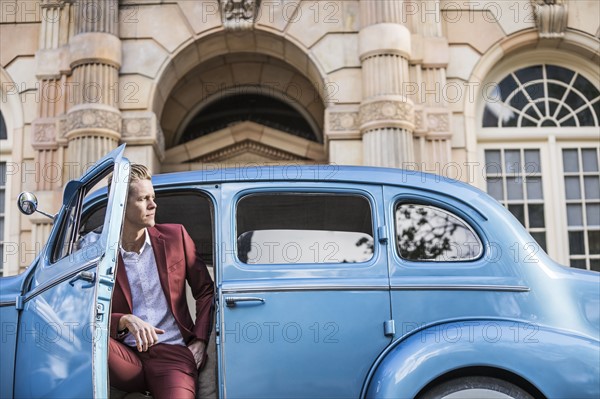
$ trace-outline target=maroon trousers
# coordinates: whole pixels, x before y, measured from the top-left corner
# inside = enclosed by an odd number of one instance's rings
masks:
[[[171,398],[176,399],[184,398],[195,399],[196,382],[198,373],[195,361],[191,352],[186,346],[177,345],[159,344],[150,347],[147,352],[139,352],[112,338],[109,338],[109,354],[108,358],[109,368],[110,384],[120,390],[127,392],[142,392],[149,391],[155,399]]]

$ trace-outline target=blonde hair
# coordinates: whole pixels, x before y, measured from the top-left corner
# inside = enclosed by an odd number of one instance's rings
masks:
[[[151,180],[152,175],[148,169],[145,165],[135,163],[131,163],[130,166],[130,184],[132,181],[139,180]]]
[[[135,181],[140,180],[151,180],[152,175],[148,168],[144,164],[131,163],[130,165],[129,184]],[[108,178],[107,189],[109,193],[111,188],[112,182],[112,172]]]

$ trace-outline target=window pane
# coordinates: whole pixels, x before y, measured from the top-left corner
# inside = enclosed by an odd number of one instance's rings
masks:
[[[5,207],[5,190],[4,188],[0,188],[0,214],[2,214],[6,212]]]
[[[545,95],[544,88],[542,83],[537,83],[535,84],[527,85],[526,90],[531,99],[534,100],[545,97]]]
[[[560,126],[563,127],[573,127],[577,126],[576,119],[573,117],[571,117],[565,120],[566,121],[561,122]]]
[[[502,168],[501,155],[500,150],[485,150],[486,173],[502,173]]]
[[[541,177],[527,177],[527,195],[529,200],[543,199],[543,194],[542,190]]]
[[[573,85],[574,88],[580,92],[586,97],[591,100],[600,95],[600,93],[592,83],[587,79],[580,75],[578,75]]]
[[[516,109],[520,110],[524,108],[529,102],[529,101],[523,93],[522,91],[518,91],[512,98],[509,103],[510,105]]]
[[[563,166],[564,172],[578,172],[579,170],[577,149],[564,149],[563,152]]]
[[[535,66],[527,67],[519,70],[514,73],[522,83],[534,80],[538,80],[543,78],[542,65],[537,65]]]
[[[595,172],[599,171],[597,149],[582,149],[582,154],[583,172]]]
[[[569,239],[569,247],[571,255],[585,255],[584,242],[584,235],[583,231],[577,231],[568,233]]]
[[[0,186],[5,186],[6,184],[7,179],[6,170],[6,163],[4,162],[0,162]]]
[[[548,96],[551,98],[559,100],[562,99],[566,89],[567,88],[563,86],[558,84],[548,83]],[[550,101],[550,108],[551,112],[550,115],[553,115],[555,110],[558,103],[558,102],[554,101]]]
[[[586,264],[585,259],[571,259],[570,264],[571,267],[576,268],[582,269],[586,269]]]
[[[521,171],[520,162],[521,164],[520,150],[505,150],[505,174],[519,174]]]
[[[585,107],[587,108],[583,108],[580,112],[578,112],[576,116],[579,121],[579,125],[582,126],[593,126],[595,125],[591,107]]]
[[[586,204],[586,217],[587,225],[590,226],[600,226],[600,204],[593,204],[590,203]]]
[[[580,184],[579,177],[565,177],[565,184],[566,198],[569,199],[581,199]]]
[[[585,100],[581,96],[581,95],[573,91],[571,91],[567,96],[565,100],[566,104],[567,104],[571,107],[570,108],[574,110],[579,108],[580,107],[585,104]]]
[[[553,65],[546,65],[546,72],[547,78],[551,80],[555,80],[563,82],[570,82],[574,75],[574,72],[568,69],[561,67]]]
[[[522,184],[523,180],[518,177],[516,178],[507,178],[507,196],[509,200],[514,200],[523,199],[523,188]]]
[[[525,172],[529,174],[540,173],[541,171],[540,150],[525,150]]]
[[[488,192],[491,196],[499,201],[503,201],[503,184],[501,179],[497,178],[488,178],[487,183],[487,190]]]
[[[244,263],[251,264],[335,263],[346,263],[363,262],[372,258],[374,247],[370,202],[363,197],[350,195],[311,194],[295,193],[249,195],[240,200],[237,210],[238,258]]]
[[[532,236],[540,247],[545,251],[547,251],[546,242],[546,234],[543,232],[532,232],[531,234]]]
[[[544,206],[541,204],[532,204],[528,206],[529,210],[529,228],[543,227],[545,226],[544,219]]]
[[[484,127],[498,127],[498,118],[496,114],[490,110],[489,106],[486,106],[484,112],[483,120],[482,125]]]
[[[592,230],[588,231],[588,243],[589,251],[590,255],[595,255],[600,254],[600,230]]]
[[[582,207],[580,204],[568,204],[567,207],[567,212],[568,226],[583,226]]]
[[[600,259],[591,259],[590,262],[590,270],[600,272]]]
[[[519,221],[524,227],[525,225],[525,216],[524,205],[516,205],[510,204],[512,205],[508,205],[508,209]]]
[[[482,250],[482,245],[479,239],[465,222],[453,215],[441,209],[431,206],[412,204],[401,204],[396,209],[396,233],[397,247],[401,257],[410,260],[424,260],[447,261],[471,260],[478,257]]]
[[[498,88],[500,92],[502,101],[505,101],[512,92],[516,89],[517,89],[517,84],[512,75],[509,75],[501,81],[498,87]]]
[[[596,176],[587,176],[584,177],[585,199],[600,199],[600,177]]]

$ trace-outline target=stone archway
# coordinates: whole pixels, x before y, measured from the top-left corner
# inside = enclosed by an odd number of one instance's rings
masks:
[[[153,98],[154,110],[164,137],[165,157],[162,163],[162,171],[182,169],[176,165],[187,161],[186,169],[199,162],[217,162],[229,164],[245,160],[249,162],[281,162],[287,160],[316,163],[327,161],[323,132],[324,119],[326,104],[324,92],[327,87],[317,67],[310,59],[308,53],[281,37],[262,31],[242,32],[221,32],[201,39],[181,51],[163,71]],[[295,110],[311,129],[315,139],[307,140],[297,136],[291,129],[282,129],[266,124],[240,124],[235,126],[235,131],[246,128],[248,137],[256,137],[256,131],[275,133],[277,143],[265,147],[254,139],[236,145],[235,150],[224,141],[213,138],[212,142],[223,144],[218,148],[214,148],[210,157],[181,158],[178,154],[181,149],[207,144],[208,136],[187,145],[182,138],[186,128],[199,112],[225,97],[258,95],[275,99]],[[205,56],[197,56],[201,49],[213,49]],[[223,135],[221,127],[210,134]],[[298,150],[298,145],[311,150]]]

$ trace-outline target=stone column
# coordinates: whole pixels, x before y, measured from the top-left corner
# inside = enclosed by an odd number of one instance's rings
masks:
[[[419,169],[436,172],[440,172],[451,159],[451,133],[450,128],[451,114],[448,106],[446,72],[449,59],[449,46],[447,40],[442,34],[440,0],[421,0],[413,3],[412,15],[413,39],[413,51],[411,59],[411,98],[415,103],[415,141],[417,145],[416,158]]]
[[[43,0],[39,5],[41,13],[39,48],[36,54],[36,77],[38,81],[38,101],[37,118],[33,121],[31,143],[34,153],[34,166],[30,169],[35,171],[35,187],[27,188],[35,191],[40,203],[40,208],[49,211],[59,209],[61,202],[61,194],[64,183],[63,177],[64,163],[64,149],[67,143],[63,133],[65,115],[69,100],[67,83],[70,72],[68,42],[72,32],[72,21],[73,3],[66,0]],[[27,218],[31,225],[31,232],[26,228],[21,231],[22,237],[30,237],[31,246],[25,245],[24,250],[29,254],[39,253],[43,244],[48,238],[53,221],[39,213]],[[20,266],[24,268],[31,259]],[[22,256],[20,262],[24,260]]]
[[[402,12],[403,0],[361,0],[361,29],[359,33],[359,53],[362,66],[363,86],[363,98],[359,110],[359,121],[363,144],[363,161],[365,165],[393,167],[399,168],[414,161],[413,145],[414,113],[413,102],[404,95],[404,87],[409,78],[408,60],[411,54],[411,32],[402,22]]]
[[[121,136],[121,114],[118,108],[118,72],[121,65],[121,42],[118,36],[118,0],[78,0],[75,9],[75,34],[69,41],[71,76],[69,84],[70,106],[66,120],[66,138],[68,142],[66,160],[71,167],[64,169],[68,172],[79,173],[102,156],[117,146]]]

